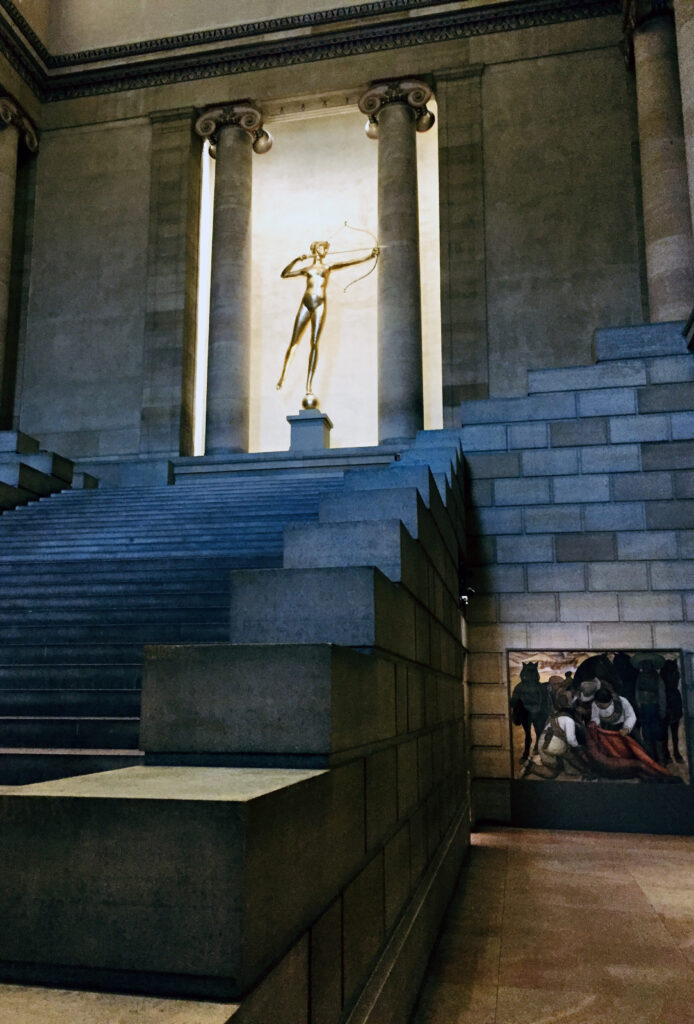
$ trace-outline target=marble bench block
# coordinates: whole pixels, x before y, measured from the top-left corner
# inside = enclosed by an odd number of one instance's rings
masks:
[[[334,523],[359,522],[389,519],[400,519],[414,538],[418,536],[418,513],[422,500],[418,489],[414,487],[377,488],[360,491],[356,490],[330,495],[321,501],[319,512],[320,523]]]
[[[13,486],[0,481],[0,509],[5,508],[13,508],[18,505],[26,503],[36,497],[35,492],[18,487]]]
[[[363,765],[357,761],[330,771],[142,766],[4,790],[0,796],[0,871],[4,880],[0,892],[0,977],[6,980],[227,999],[241,998],[323,910],[358,869],[364,852]]]
[[[401,580],[403,555],[409,536],[403,524],[397,519],[375,521],[317,524],[292,523],[285,527],[283,564],[285,568],[309,568],[372,565],[377,567],[392,580]]]
[[[191,644],[145,647],[140,743],[147,753],[260,753],[328,756],[338,752],[392,738],[396,733],[395,665],[389,661],[333,645],[275,645]]]
[[[0,463],[0,482],[8,486],[31,492],[36,495],[48,495],[51,491],[65,485],[61,481],[55,480],[40,471],[22,462],[14,463]],[[54,489],[54,482],[58,486]]]
[[[22,454],[35,453],[39,451],[39,442],[30,436],[19,431],[0,431],[0,452],[5,453]]]
[[[245,570],[234,571],[230,578],[230,617],[229,640],[234,643],[299,643],[304,644],[331,643],[360,648],[377,647],[405,658],[415,658],[415,601],[404,588],[398,586],[373,567],[359,566],[342,568]]]

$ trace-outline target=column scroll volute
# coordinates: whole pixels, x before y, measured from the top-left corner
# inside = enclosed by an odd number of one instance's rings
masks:
[[[204,139],[209,140],[211,153],[215,156],[218,133],[226,126],[235,126],[246,132],[252,140],[253,150],[258,154],[266,153],[272,146],[272,137],[263,126],[263,115],[260,109],[250,101],[239,101],[237,102],[209,107],[201,112],[195,123],[195,131]]]
[[[396,102],[407,104],[415,112],[415,127],[418,132],[424,132],[430,129],[435,122],[435,115],[426,106],[433,98],[433,91],[427,83],[416,78],[407,78],[375,82],[367,89],[359,100],[359,108],[368,118],[365,130],[368,137],[374,139],[378,138],[378,115],[385,105]]]
[[[6,94],[0,94],[0,130],[13,126],[17,131],[20,138],[31,153],[35,153],[38,149],[38,135],[34,124],[18,103],[10,96]]]

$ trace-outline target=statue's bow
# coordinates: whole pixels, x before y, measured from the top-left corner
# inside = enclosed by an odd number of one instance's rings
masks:
[[[373,271],[377,265],[380,255],[380,249],[378,240],[374,234],[367,229],[362,229],[351,226],[346,220],[343,225],[350,230],[368,234],[370,235],[374,242],[374,247],[378,250],[375,255],[373,264],[367,272],[354,279],[343,288],[343,292],[345,292],[353,285],[369,276]]]

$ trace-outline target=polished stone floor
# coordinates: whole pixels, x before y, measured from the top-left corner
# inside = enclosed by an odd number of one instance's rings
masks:
[[[694,1024],[694,838],[615,834],[494,829],[474,834],[470,856],[459,883],[412,1024]]]

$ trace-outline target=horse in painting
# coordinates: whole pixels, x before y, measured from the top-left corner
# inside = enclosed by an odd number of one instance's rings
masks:
[[[539,737],[551,711],[551,701],[548,684],[541,684],[537,662],[522,663],[519,683],[515,686],[511,694],[510,705],[513,724],[523,728],[525,737],[523,753],[521,759],[522,764],[529,758],[532,741],[531,726],[535,734],[534,752],[536,752]]]

